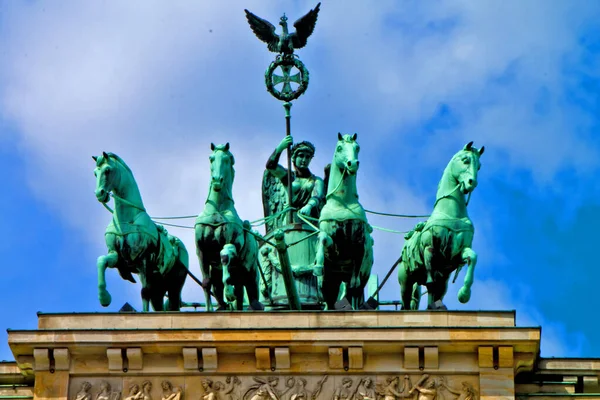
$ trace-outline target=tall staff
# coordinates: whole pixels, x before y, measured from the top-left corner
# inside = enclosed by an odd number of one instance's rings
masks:
[[[265,83],[268,92],[277,99],[283,101],[286,123],[286,136],[291,135],[291,102],[303,94],[307,89],[309,81],[309,74],[304,65],[294,53],[294,49],[299,49],[305,46],[308,38],[314,30],[320,7],[320,3],[293,24],[297,31],[289,33],[285,13],[280,19],[279,25],[283,28],[281,36],[275,33],[275,26],[245,9],[246,16],[252,30],[259,39],[267,44],[269,50],[278,54],[275,60],[270,64],[265,73]],[[292,157],[291,150],[288,146],[287,153],[287,179],[288,205],[292,205]],[[287,216],[288,225],[292,223],[292,213],[290,209]],[[282,74],[278,75],[274,73],[277,68],[281,68]],[[292,83],[299,85],[294,90]],[[281,91],[276,87],[282,83]]]

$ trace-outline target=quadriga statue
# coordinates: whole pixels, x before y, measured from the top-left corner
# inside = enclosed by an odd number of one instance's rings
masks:
[[[109,254],[99,257],[97,262],[99,298],[101,305],[105,307],[111,304],[111,297],[106,288],[105,272],[107,268],[117,268],[122,278],[135,283],[132,274],[138,274],[142,285],[141,295],[144,311],[149,311],[149,303],[155,311],[164,311],[164,296],[168,296],[168,310],[179,311],[181,302],[181,293],[188,271],[188,253],[181,240],[169,234],[163,226],[155,224],[145,210],[140,192],[131,170],[120,157],[113,153],[105,153],[93,158],[96,164],[94,171],[96,178],[96,198],[112,212],[112,219],[105,232],[105,239]],[[106,204],[112,195],[115,206],[113,212]]]
[[[477,185],[477,176],[481,165],[480,158],[484,151],[484,146],[477,150],[471,141],[452,157],[445,170],[440,181],[432,214],[426,222],[422,222],[406,235],[398,277],[401,288],[401,297],[404,309],[418,310],[422,285],[427,287],[428,301],[428,308],[446,309],[442,302],[445,295],[451,274],[467,263],[467,270],[463,285],[459,291],[458,298],[461,303],[467,303],[470,298],[477,255],[471,248],[474,232],[474,227],[467,213],[467,201],[464,196],[470,196]]]
[[[338,139],[333,159],[326,177],[327,188],[326,201],[319,219],[319,227],[318,244],[314,272],[318,276],[322,275],[322,294],[329,310],[333,310],[344,282],[346,298],[353,309],[357,309],[364,303],[364,291],[369,279],[373,263],[373,240],[371,236],[372,229],[367,220],[365,211],[359,202],[356,183],[359,166],[358,156],[360,147],[357,141],[357,135],[343,135],[338,132]]]
[[[211,144],[210,167],[211,178],[208,196],[203,210],[197,218],[195,224],[195,237],[197,254],[203,277],[203,285],[208,311],[212,311],[211,294],[217,299],[219,309],[231,309],[234,305],[237,310],[244,309],[244,293],[247,294],[251,309],[260,310],[264,308],[259,301],[258,276],[258,245],[256,239],[249,231],[249,223],[246,227],[237,213],[232,195],[232,188],[235,174],[233,154],[229,150],[231,146],[227,143],[223,145]]]
[[[315,153],[315,147],[312,143],[305,141],[294,144],[292,136],[286,136],[279,144],[267,161],[262,186],[264,215],[266,219],[266,238],[272,242],[273,234],[276,229],[282,229],[285,235],[285,241],[289,246],[287,250],[299,301],[304,309],[320,308],[320,297],[317,278],[313,274],[317,235],[314,228],[306,222],[316,223],[325,199],[325,190],[323,180],[311,172],[309,167]],[[263,297],[273,309],[288,307],[289,301],[285,288],[284,278],[276,248],[268,244],[261,246],[260,262],[265,278],[261,286]],[[293,166],[291,173],[291,183],[292,201],[288,201],[288,170],[279,164],[281,153],[291,146],[291,162]],[[292,223],[287,223],[290,212]]]

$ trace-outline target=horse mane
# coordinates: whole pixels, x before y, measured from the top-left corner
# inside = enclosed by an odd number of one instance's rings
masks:
[[[108,156],[108,158],[111,158],[124,167],[129,173],[133,175],[133,173],[129,166],[127,165],[121,157],[114,153],[109,152],[105,154],[109,155]],[[101,156],[102,158],[98,164],[100,164],[105,161],[103,156]]]
[[[331,162],[324,167],[324,185],[325,191],[327,191],[330,177],[331,167]]]

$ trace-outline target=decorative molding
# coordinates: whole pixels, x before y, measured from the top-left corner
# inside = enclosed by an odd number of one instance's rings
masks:
[[[184,370],[198,370],[199,366],[198,349],[196,348],[183,348],[182,352],[183,356],[184,364]]]
[[[70,354],[68,349],[64,348],[54,349],[53,353],[54,361],[54,367],[56,371],[69,370],[70,366]]]
[[[482,368],[493,368],[494,366],[493,353],[493,347],[489,346],[481,346],[478,348],[479,360],[479,367]]]
[[[135,370],[142,370],[143,366],[143,354],[141,348],[126,348],[126,354],[128,362],[128,370],[134,371]]]
[[[265,347],[260,347],[255,349],[256,364],[256,368],[260,370],[267,370],[271,368],[270,349],[271,348]]]
[[[361,347],[349,347],[348,350],[348,358],[349,366],[348,364],[349,369],[362,369],[363,367],[363,348]]]
[[[275,369],[289,369],[291,366],[291,360],[289,348],[285,347],[281,347],[279,348],[275,348],[274,352],[275,360]]]
[[[513,368],[514,364],[514,360],[513,347],[511,346],[499,346],[498,349],[498,368]]]
[[[439,354],[437,345],[430,347],[424,347],[424,361],[423,365],[425,369],[439,369]]]
[[[34,366],[34,371],[49,371],[50,367],[49,349],[45,348],[41,349],[33,349],[33,357],[35,361]]]
[[[418,369],[420,365],[419,362],[419,348],[417,347],[405,347],[404,350],[404,368],[409,369]]]
[[[208,371],[213,371],[217,369],[218,365],[218,356],[217,349],[213,347],[209,348],[202,348],[201,352],[202,358],[202,364],[203,370]]]
[[[108,360],[108,371],[123,371],[123,366],[122,349],[118,348],[108,348],[106,352]]]
[[[329,368],[334,369],[342,369],[344,368],[343,357],[343,348],[339,347],[331,347],[328,349],[329,359]]]

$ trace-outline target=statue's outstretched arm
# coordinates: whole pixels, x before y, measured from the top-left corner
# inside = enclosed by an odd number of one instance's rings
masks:
[[[267,161],[266,168],[268,170],[277,178],[281,179],[287,176],[287,170],[280,165],[279,164],[279,160],[282,152],[292,144],[293,140],[291,136],[286,136],[279,144]]]

